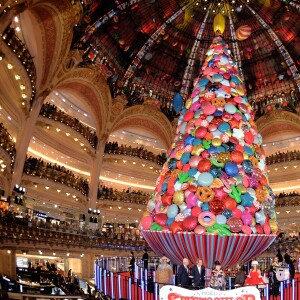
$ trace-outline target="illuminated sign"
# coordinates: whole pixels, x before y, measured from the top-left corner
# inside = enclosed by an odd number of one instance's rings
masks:
[[[248,286],[230,290],[223,291],[217,290],[211,288],[207,288],[200,290],[189,290],[176,286],[166,285],[161,288],[160,293],[160,300],[261,300],[260,293],[256,287],[252,286]]]

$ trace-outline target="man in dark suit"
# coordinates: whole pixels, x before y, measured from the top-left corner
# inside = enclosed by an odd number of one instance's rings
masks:
[[[189,284],[189,270],[188,266],[189,264],[189,260],[186,258],[183,259],[183,264],[181,265],[180,266],[177,273],[178,279],[178,285],[183,287],[187,287]]]
[[[284,257],[285,263],[289,265],[290,277],[292,279],[294,279],[295,271],[295,269],[294,264],[295,260],[291,258],[291,254],[289,250],[290,249],[287,249],[285,254]]]
[[[192,269],[192,275],[194,279],[194,283],[195,287],[204,288],[205,286],[205,267],[203,266],[203,262],[201,259],[197,259],[197,263]]]

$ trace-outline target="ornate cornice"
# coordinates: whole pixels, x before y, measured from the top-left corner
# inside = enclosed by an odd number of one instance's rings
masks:
[[[97,125],[97,135],[100,136],[102,135],[105,127],[105,124],[110,114],[111,108],[111,98],[107,84],[103,77],[96,69],[90,68],[76,68],[71,71],[65,74],[61,72],[59,81],[54,88],[56,89],[65,90],[74,94],[79,97],[85,102],[91,113]]]
[[[70,142],[70,141],[67,137],[63,138],[58,138],[59,136],[46,132],[43,128],[41,128],[42,122],[38,121],[35,127],[34,134],[35,137],[40,141],[44,143],[48,146],[66,155],[71,157],[72,158],[77,160],[83,164],[87,165],[87,168],[92,161],[92,157],[95,157],[91,155],[90,155],[78,147],[75,146],[77,146],[75,142]],[[43,118],[43,117],[39,117],[39,120]],[[80,134],[77,135],[80,137]],[[92,147],[90,147],[91,149],[92,151]]]
[[[149,131],[153,132],[153,134],[159,137],[164,144],[168,147],[172,144],[172,135],[173,130],[170,122],[162,112],[158,111],[155,107],[144,105],[137,105],[132,107],[131,107],[121,110],[119,114],[115,117],[111,117],[110,121],[112,122],[111,128],[111,132],[115,131],[121,128],[132,127],[142,127]]]
[[[40,52],[43,58],[43,68],[42,75],[40,72],[40,86],[43,90],[45,86],[50,86],[55,76],[63,65],[69,51],[73,35],[73,27],[80,19],[82,15],[82,9],[80,3],[76,2],[72,5],[71,1],[34,1],[30,4],[29,9],[36,19],[37,22],[40,27],[41,37],[41,41],[36,41],[41,45]]]
[[[272,131],[274,131],[274,125],[278,125],[282,126],[282,122],[285,126],[286,130],[290,128],[292,130],[296,130],[300,132],[300,117],[296,114],[283,110],[274,110],[272,111],[267,113],[261,117],[257,120],[257,125],[259,130],[262,134],[270,128],[268,127],[273,127]],[[280,128],[283,129],[283,127]]]
[[[54,181],[45,179],[45,178],[41,179],[40,177],[23,174],[22,179],[22,186],[26,187],[26,196],[34,199],[47,201],[61,206],[75,210],[79,212],[85,211],[88,202],[87,197],[82,194],[77,190],[73,188]],[[78,201],[74,200],[70,195],[75,195]],[[50,188],[49,190],[45,190],[45,186],[49,186]],[[62,191],[60,193],[56,192],[57,188]],[[66,196],[66,192],[70,193],[69,197]],[[35,185],[39,186],[36,188],[33,186]],[[62,198],[64,201],[62,206]]]

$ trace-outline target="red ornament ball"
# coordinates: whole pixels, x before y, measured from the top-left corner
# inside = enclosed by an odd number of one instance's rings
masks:
[[[240,209],[236,208],[232,210],[232,216],[234,217],[241,218],[242,215],[242,211]]]
[[[212,165],[210,161],[211,160],[206,159],[202,159],[198,165],[198,170],[201,172],[207,172],[211,169],[211,165]]]
[[[244,158],[243,153],[239,151],[238,151],[235,150],[231,152],[230,157],[232,161],[233,162],[237,164],[241,164],[243,162]]]
[[[236,233],[240,232],[242,229],[243,224],[242,220],[236,217],[231,217],[231,218],[227,220],[227,225],[229,225],[230,229],[231,232]]]
[[[189,231],[190,231],[194,230],[197,225],[198,220],[197,219],[197,218],[193,216],[188,216],[190,217],[185,218],[183,222],[183,229]]]
[[[184,116],[184,121],[187,122],[191,120],[194,116],[194,112],[191,111],[187,111]]]
[[[221,214],[224,210],[224,203],[222,201],[216,200],[214,200],[210,202],[210,211],[216,215]]]
[[[200,139],[204,138],[207,132],[207,128],[206,128],[202,126],[201,126],[196,130],[195,135],[195,137]]]
[[[192,208],[191,212],[191,216],[196,217],[200,216],[199,215],[202,211],[200,207],[196,206]]]
[[[155,216],[155,221],[158,225],[163,226],[165,226],[168,219],[167,215],[163,213],[160,213]]]
[[[232,198],[228,196],[228,198],[227,196],[224,200],[224,205],[226,209],[231,210],[235,209],[237,206],[237,201],[236,203],[235,199]]]

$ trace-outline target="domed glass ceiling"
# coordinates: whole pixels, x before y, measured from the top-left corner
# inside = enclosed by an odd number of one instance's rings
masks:
[[[171,120],[174,116],[171,100],[178,91],[183,97],[187,97],[192,87],[192,80],[199,72],[205,58],[205,53],[214,36],[213,25],[214,16],[218,13],[224,14],[226,21],[224,37],[243,72],[250,101],[292,90],[297,94],[300,85],[298,69],[300,65],[300,5],[296,2],[264,0],[246,0],[214,1],[206,0],[192,1],[170,0],[139,0],[119,1],[87,1],[83,2],[84,14],[81,23],[74,28],[73,48],[82,50],[84,60],[81,65],[93,64],[100,68],[107,76],[113,99],[120,94],[126,94],[129,105],[147,103],[158,106]]]

